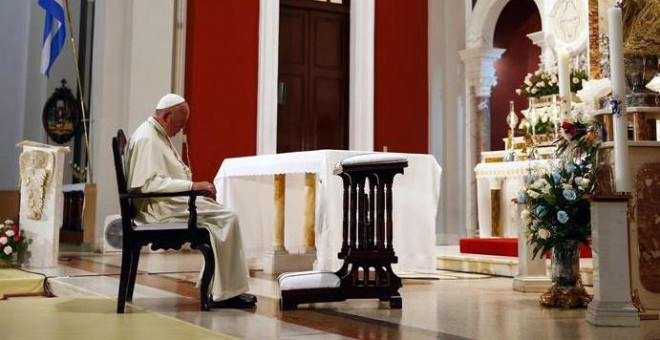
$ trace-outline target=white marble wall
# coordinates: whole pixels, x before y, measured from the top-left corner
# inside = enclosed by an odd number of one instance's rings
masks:
[[[98,194],[96,214],[96,244],[98,249],[102,243],[103,222],[107,215],[118,213],[119,209],[116,194],[117,190],[110,143],[118,128],[123,129],[128,135],[154,111],[155,104],[162,95],[172,90],[174,0],[153,0],[125,1],[97,0],[96,5],[93,75],[91,105],[91,143],[94,180],[97,184]]]

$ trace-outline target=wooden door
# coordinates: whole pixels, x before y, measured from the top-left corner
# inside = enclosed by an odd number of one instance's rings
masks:
[[[348,74],[349,54],[348,50],[349,34],[349,7],[346,0],[341,3],[313,0],[282,0],[280,12],[279,54],[277,153],[323,149],[348,149]]]

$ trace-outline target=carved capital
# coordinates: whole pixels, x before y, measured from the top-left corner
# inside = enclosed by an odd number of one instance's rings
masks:
[[[491,88],[497,84],[497,78],[495,72],[495,63],[501,56],[505,49],[482,47],[477,47],[458,51],[465,65],[465,71],[469,84],[474,90],[475,96],[482,97],[490,97]]]

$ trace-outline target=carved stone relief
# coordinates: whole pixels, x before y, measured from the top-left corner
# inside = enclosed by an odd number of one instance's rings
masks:
[[[23,192],[27,194],[27,219],[40,220],[42,216],[45,194],[49,186],[54,168],[54,157],[52,153],[38,150],[22,152],[19,159],[20,167],[21,186],[26,189]]]
[[[635,182],[637,195],[636,204],[636,216],[638,229],[639,263],[639,275],[641,284],[649,291],[655,293],[660,293],[660,194],[660,163],[649,163],[643,165],[637,173]]]

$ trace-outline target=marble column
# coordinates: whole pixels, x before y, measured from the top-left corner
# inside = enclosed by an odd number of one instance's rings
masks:
[[[303,209],[303,241],[304,251],[301,253],[290,253],[287,249],[285,243],[286,213],[286,203],[285,199],[287,182],[285,174],[276,174],[274,177],[272,235],[272,249],[266,252],[264,259],[264,272],[270,274],[277,274],[285,272],[298,271],[304,271],[312,269],[316,256],[315,240],[316,194],[316,174],[312,173],[308,173],[304,175],[305,187],[304,191],[305,199]]]
[[[496,85],[495,64],[505,50],[501,49],[481,46],[458,51],[465,65],[465,73],[471,90],[469,101],[473,104],[467,106],[466,147],[466,170],[468,181],[466,196],[467,205],[466,210],[466,223],[468,230],[468,236],[473,237],[478,236],[476,181],[474,174],[474,168],[481,158],[481,152],[490,150],[490,102],[491,88]]]
[[[616,195],[612,196],[598,195],[591,199],[591,213],[593,260],[593,278],[594,298],[588,306],[586,321],[597,326],[639,327],[639,318],[638,313],[631,300],[629,260],[627,254],[629,254],[627,213],[629,196],[625,195]]]

